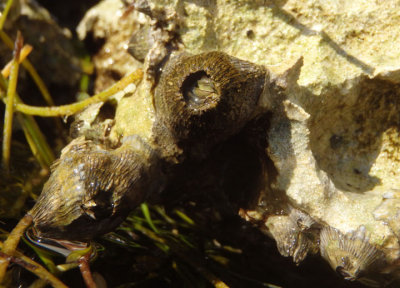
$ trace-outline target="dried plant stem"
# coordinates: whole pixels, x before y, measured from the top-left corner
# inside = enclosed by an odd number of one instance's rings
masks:
[[[16,249],[22,235],[26,229],[32,222],[32,216],[27,214],[21,219],[17,225],[11,232],[4,243],[3,242],[2,251],[0,251],[4,254],[0,256],[0,284],[3,282],[8,265],[10,260],[9,258],[14,255]]]
[[[29,55],[33,48],[31,45],[25,44],[21,51],[21,52],[19,60],[19,64],[25,60],[28,55]],[[6,78],[9,76],[11,68],[12,61],[6,64],[6,65],[2,70],[1,72],[4,78]]]
[[[0,19],[0,30],[2,30],[6,19],[9,11],[13,3],[13,0],[8,0],[6,6],[3,11]]]
[[[2,257],[7,257],[8,261],[12,261],[19,265],[20,265],[40,278],[37,282],[36,280],[31,287],[44,287],[43,283],[47,283],[56,288],[66,288],[68,287],[42,266],[34,261],[28,257],[17,251],[15,251],[14,256],[0,255]],[[4,249],[5,243],[0,243],[0,248]],[[0,252],[1,254],[5,252]]]
[[[90,260],[90,254],[86,254],[78,259],[79,266],[81,273],[82,276],[86,285],[86,287],[91,288],[96,288],[97,286],[92,276],[92,273],[91,273],[89,264]]]
[[[142,70],[138,69],[123,78],[108,89],[98,94],[79,102],[71,104],[54,107],[37,107],[24,104],[20,103],[16,104],[16,110],[25,114],[46,117],[62,116],[66,116],[74,114],[80,111],[85,108],[89,105],[104,101],[113,95],[122,90],[130,84],[132,83],[136,85],[140,82],[143,77],[143,73]]]
[[[23,39],[19,31],[18,31],[16,40],[15,45],[13,61],[12,60],[10,79],[7,89],[6,107],[5,112],[4,120],[3,141],[2,151],[3,163],[5,170],[9,171],[10,152],[12,132],[12,126],[14,110],[14,100],[16,92],[17,80],[18,80],[19,60],[20,53],[23,43]]]
[[[52,287],[57,288],[69,288],[56,277],[48,271],[42,266],[29,258],[23,255],[22,253],[16,252],[15,255],[10,257],[10,260],[26,269],[27,270],[33,273],[43,281],[51,285]]]
[[[54,101],[53,101],[49,92],[46,86],[34,67],[28,59],[25,59],[21,64],[28,72],[31,76],[41,93],[44,99],[48,105],[52,106],[54,105]],[[13,49],[13,42],[11,39],[4,31],[0,30],[0,39],[11,49]]]

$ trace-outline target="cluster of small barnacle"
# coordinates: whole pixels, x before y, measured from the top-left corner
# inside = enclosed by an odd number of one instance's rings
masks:
[[[288,257],[293,257],[293,261],[298,264],[310,253],[312,254],[320,251],[321,256],[329,263],[332,268],[341,275],[344,279],[352,281],[357,280],[369,286],[374,286],[379,287],[385,282],[383,272],[379,269],[385,266],[385,254],[375,246],[369,243],[369,239],[364,226],[360,227],[355,231],[345,234],[334,228],[329,226],[322,225],[313,220],[310,216],[299,210],[291,208],[289,214],[284,216],[274,216],[280,218],[279,221],[274,220],[272,224],[267,225],[269,231],[277,243],[277,247],[282,255]]]

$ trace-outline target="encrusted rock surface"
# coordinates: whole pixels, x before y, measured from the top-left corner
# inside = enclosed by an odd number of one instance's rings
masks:
[[[129,40],[132,35],[141,25],[147,21],[145,15],[134,10],[127,11],[126,5],[122,1],[109,0],[101,2],[96,6],[89,10],[78,26],[77,31],[78,35],[81,40],[92,41],[94,46],[100,46],[100,50],[94,55],[93,60],[98,76],[95,83],[95,91],[99,92],[105,89],[128,72],[141,67],[141,63],[130,56],[128,52]],[[104,45],[98,45],[99,43]]]
[[[308,251],[314,251],[313,245],[305,244],[300,247],[281,248],[296,243],[318,243],[320,229],[334,229],[323,245],[332,237],[344,238],[348,244],[354,240],[361,249],[377,249],[383,254],[378,265],[374,262],[374,271],[394,277],[398,274],[400,223],[400,156],[399,152],[400,102],[400,14],[397,1],[297,1],[252,1],[171,1],[147,1],[150,11],[175,11],[174,16],[164,18],[164,29],[179,34],[179,43],[176,48],[194,54],[214,50],[222,51],[239,58],[264,66],[270,71],[276,90],[264,103],[272,113],[266,152],[274,164],[277,174],[269,189],[261,193],[260,207],[241,212],[247,220],[264,221],[260,214],[272,212],[260,210],[266,201],[275,201],[270,192],[285,194],[285,203],[277,203],[288,216],[272,216],[265,223],[265,230],[277,240],[281,252],[286,256],[293,256],[296,262],[304,258]],[[125,135],[137,134],[150,140],[154,116],[152,101],[153,82],[145,79],[133,95],[121,99],[116,114],[116,123],[111,134],[116,140]],[[297,209],[317,223],[312,240],[292,240],[309,228],[298,228],[289,216],[291,209]],[[135,10],[135,25],[154,25],[154,19]],[[346,278],[357,279],[369,268],[363,259],[355,261],[360,269]],[[286,232],[283,222],[293,226],[295,235],[278,236],[280,226]],[[321,247],[327,259],[334,268],[332,248]],[[126,61],[119,72],[123,74],[140,66],[135,62],[130,66]],[[156,50],[151,50],[142,67],[151,67],[151,56]],[[378,279],[364,282],[373,285],[385,283]],[[347,250],[334,243],[345,256]],[[118,3],[118,0],[107,0],[102,3]],[[155,39],[153,48],[163,42]],[[126,42],[120,42],[121,48],[126,49]],[[166,38],[165,45],[175,40]],[[111,21],[113,28],[118,21]]]

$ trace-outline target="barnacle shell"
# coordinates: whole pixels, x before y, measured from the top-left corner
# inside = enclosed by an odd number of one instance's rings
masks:
[[[299,226],[299,230],[304,231],[311,229],[313,225],[316,225],[316,221],[311,217],[307,214],[303,212],[300,210],[290,207],[290,211],[289,216],[292,222],[296,224],[298,228]]]
[[[201,157],[202,152],[217,143],[236,133],[253,117],[258,101],[263,90],[267,73],[263,67],[244,61],[221,52],[214,51],[197,55],[190,55],[183,53],[171,59],[165,67],[156,90],[154,99],[158,123],[166,128],[175,140],[182,146],[188,147]]]
[[[345,279],[354,281],[363,277],[384,263],[384,253],[368,242],[368,239],[365,234],[365,228],[361,226],[358,230],[348,234],[344,234],[337,230],[331,227],[326,227],[322,229],[320,236],[320,251],[322,256],[328,261],[332,268],[342,275]],[[370,279],[367,283],[370,285],[374,283]]]
[[[287,257],[292,257],[294,262],[297,264],[304,260],[308,253],[315,254],[318,250],[317,242],[319,230],[313,228],[318,225],[310,216],[297,209],[289,208],[290,212],[289,215],[270,216],[265,224],[268,229],[268,233],[274,238],[277,244],[277,247],[281,255]]]
[[[130,39],[129,44],[128,51],[133,57],[139,61],[143,62],[148,52],[153,44],[154,41],[151,36],[151,30],[149,25],[145,25],[133,33]]]
[[[33,216],[34,225],[39,237],[61,238],[71,240],[81,240],[88,239],[111,230],[121,223],[129,211],[142,202],[148,194],[160,188],[162,176],[158,169],[157,159],[152,150],[137,137],[133,136],[127,138],[121,146],[114,150],[108,150],[104,147],[85,140],[81,137],[74,140],[63,150],[60,159],[53,164],[51,175],[44,188],[36,204],[29,213]]]

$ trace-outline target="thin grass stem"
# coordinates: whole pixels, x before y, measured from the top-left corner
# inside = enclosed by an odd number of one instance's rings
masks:
[[[84,109],[89,105],[105,101],[110,97],[119,92],[125,89],[128,85],[132,83],[136,85],[140,82],[143,77],[143,73],[140,68],[124,77],[119,81],[109,88],[91,97],[79,102],[67,105],[58,106],[52,107],[37,107],[24,104],[20,103],[16,104],[16,110],[22,113],[29,115],[34,115],[44,117],[65,116],[72,115]]]
[[[21,51],[20,57],[19,59],[19,63],[23,62],[30,53],[32,51],[33,47],[31,45],[25,44],[27,45],[24,45]],[[2,74],[4,78],[8,78],[8,77],[10,73],[12,61],[9,61],[1,71],[1,75]]]
[[[147,222],[151,228],[155,233],[159,233],[158,229],[156,227],[153,222],[151,218],[150,211],[148,205],[146,203],[142,203],[141,205],[141,209],[144,216]]]
[[[23,129],[26,138],[32,152],[34,156],[42,167],[47,169],[55,160],[55,156],[46,139],[35,120],[32,116],[18,113],[17,118],[21,125]]]
[[[87,288],[95,288],[97,287],[92,275],[89,264],[90,260],[90,254],[82,256],[78,259],[78,260],[80,271],[85,283]]]
[[[13,0],[8,0],[5,8],[3,12],[2,13],[0,20],[0,30],[2,30],[7,17],[9,11],[13,3]]]
[[[54,106],[55,104],[51,96],[49,91],[46,86],[44,82],[32,64],[28,59],[25,59],[22,63],[23,66],[28,72],[37,86],[43,97],[43,98],[49,106]]]
[[[28,59],[24,59],[26,60],[22,61],[22,65],[28,72],[31,76],[38,88],[47,104],[53,107],[54,103],[54,102],[44,82],[39,75],[36,70]],[[0,38],[6,46],[7,46],[11,49],[13,49],[13,42],[11,39],[4,31],[0,30]]]
[[[47,142],[45,137],[41,131],[35,120],[32,116],[17,113],[17,119],[22,127],[26,138],[33,154],[42,167],[47,169],[55,159],[54,153]],[[0,88],[5,91],[7,90],[7,82],[5,78],[0,74]],[[15,103],[23,103],[17,93],[15,96]],[[4,93],[0,93],[0,100],[1,98],[5,104],[6,100],[3,94]]]
[[[8,261],[12,260],[12,261],[28,270],[29,271],[33,273],[43,281],[44,281],[49,284],[55,288],[69,288],[56,277],[48,271],[45,268],[28,257],[17,251],[15,251],[14,256],[8,256]],[[0,248],[4,249],[5,242],[4,244],[0,242]],[[2,255],[0,256],[4,256],[6,255]],[[0,252],[3,253],[5,252]]]
[[[14,111],[14,100],[16,93],[16,88],[18,79],[19,61],[20,51],[23,44],[23,40],[21,35],[18,30],[15,46],[13,60],[11,68],[10,80],[7,89],[6,107],[5,112],[4,121],[3,138],[2,155],[3,165],[6,171],[9,171],[10,153],[12,133],[12,126]]]
[[[0,256],[0,284],[3,283],[8,265],[10,260],[10,257],[14,255],[19,242],[23,234],[27,227],[31,224],[33,220],[31,216],[27,214],[21,219],[17,225],[11,232],[8,236],[4,243],[2,247],[2,251],[1,251],[4,255]]]

